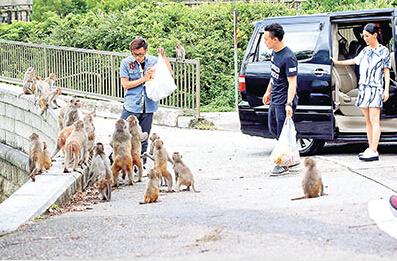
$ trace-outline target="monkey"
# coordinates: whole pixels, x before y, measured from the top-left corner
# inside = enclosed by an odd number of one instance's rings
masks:
[[[62,129],[58,134],[57,141],[57,145],[55,150],[52,154],[51,157],[52,161],[54,158],[60,150],[64,150],[64,146],[68,137],[69,137],[74,127],[73,128],[73,125]]]
[[[96,136],[95,135],[95,127],[93,121],[94,118],[96,113],[95,110],[94,111],[87,114],[83,117],[84,124],[86,132],[88,136],[87,150],[88,154],[86,155],[85,156],[85,160],[88,161],[88,159],[92,157],[93,153],[94,145]]]
[[[47,111],[49,107],[48,101],[46,97],[44,96],[46,95],[41,94],[38,100],[38,104],[40,109],[41,109],[41,111],[40,115],[43,116],[44,113],[47,112]]]
[[[112,167],[113,179],[113,186],[118,187],[118,175],[120,170],[124,173],[128,174],[129,180],[129,184],[133,186],[133,172],[131,152],[131,135],[128,130],[126,121],[122,119],[118,119],[115,124],[115,130],[112,136],[111,142],[110,144],[113,149],[113,163]]]
[[[77,120],[73,125],[73,129],[70,135],[66,140],[65,147],[64,172],[65,173],[70,172],[69,167],[73,161],[73,170],[76,171],[78,166],[84,163],[84,155],[86,155],[87,145],[87,141],[88,139],[87,134],[84,128],[84,122],[81,120]]]
[[[46,142],[43,141],[43,151],[42,164],[44,168],[44,169],[49,170],[52,165],[52,161],[48,150]]]
[[[57,99],[62,93],[62,89],[59,87],[58,87],[54,89],[49,93],[47,98],[49,106],[53,109],[56,109],[62,107],[57,104]]]
[[[142,140],[146,140],[148,138],[148,134],[146,132],[142,133],[142,130],[139,124],[139,122],[136,116],[132,115],[130,115],[127,119],[129,132],[131,135],[131,148],[132,166],[136,165],[138,169],[138,178],[137,182],[141,182],[142,180],[143,170],[143,166],[141,158],[141,146],[142,146],[141,142]]]
[[[159,138],[160,138],[158,134],[156,133],[152,133],[150,137],[151,144],[150,145],[149,154],[152,155],[153,155],[154,147],[154,141]]]
[[[55,73],[50,73],[49,77],[48,77],[43,81],[46,82],[49,86],[51,90],[53,90],[55,86],[54,87],[55,83],[56,79],[57,81],[57,77]]]
[[[178,42],[177,42],[175,47],[176,55],[176,60],[179,61],[184,61],[185,59],[185,50],[183,46]]]
[[[82,107],[82,103],[80,101],[77,97],[73,97],[66,106],[63,107],[60,111],[58,117],[58,124],[59,130],[61,130],[65,127],[72,125],[75,121],[79,119],[79,115],[78,110]]]
[[[110,163],[106,156],[104,151],[104,147],[102,143],[97,143],[95,146],[95,155],[89,169],[89,179],[100,179],[95,183],[98,190],[102,197],[102,200],[110,201],[111,197],[111,193],[112,177],[110,167]]]
[[[187,186],[187,190],[190,191],[190,187],[191,185],[193,191],[197,193],[200,192],[195,189],[194,185],[194,181],[192,173],[182,160],[182,155],[178,152],[174,152],[172,156],[172,159],[174,162],[173,168],[174,170],[176,181],[176,191],[179,192],[180,190],[180,186],[182,185]]]
[[[153,156],[154,148],[154,141],[159,138],[161,137],[156,133],[152,133],[149,139],[150,139],[151,143],[150,142],[149,155]],[[165,184],[165,179],[162,177],[160,177],[160,186],[166,185]],[[151,156],[150,158],[154,161],[154,160]],[[143,157],[145,157],[144,155]],[[146,155],[146,152],[145,153]]]
[[[44,99],[47,99],[51,92],[50,85],[46,82],[40,77],[36,76],[35,85],[34,100],[34,104],[38,104],[37,103],[42,96],[46,98]]]
[[[44,169],[43,164],[43,159],[42,161],[43,155],[43,144],[38,134],[34,133],[32,133],[29,138],[31,142],[29,152],[29,166],[30,172],[29,177],[33,180],[31,181],[35,182],[35,176],[43,172]]]
[[[172,192],[172,178],[171,174],[167,169],[167,161],[169,161],[173,164],[172,160],[169,156],[164,146],[164,145],[163,141],[159,138],[154,141],[154,149],[153,156],[150,155],[146,153],[142,156],[146,156],[154,160],[155,169],[160,172],[161,176],[164,177],[167,182],[168,190],[168,192]]]
[[[36,78],[35,74],[36,72],[34,67],[29,67],[26,71],[24,75],[23,84],[23,93],[18,96],[19,97],[23,94],[27,94],[27,95],[36,93],[35,92],[35,82]]]
[[[161,175],[156,169],[153,169],[149,170],[148,175],[149,180],[145,189],[143,202],[138,203],[141,204],[153,203],[157,201],[159,196],[159,179]]]
[[[315,162],[312,158],[305,158],[304,162],[305,170],[304,176],[302,181],[302,185],[304,194],[304,196],[296,198],[290,199],[292,200],[296,200],[309,198],[313,198],[325,195],[324,190],[322,179]]]

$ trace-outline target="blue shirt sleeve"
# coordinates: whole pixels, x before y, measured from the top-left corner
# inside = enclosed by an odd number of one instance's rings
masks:
[[[120,77],[122,78],[126,77],[127,79],[129,76],[129,70],[128,72],[129,67],[129,63],[125,59],[123,60],[122,61],[120,65]]]
[[[297,60],[295,56],[288,56],[286,60],[286,73],[287,77],[296,76],[298,72],[298,65]]]

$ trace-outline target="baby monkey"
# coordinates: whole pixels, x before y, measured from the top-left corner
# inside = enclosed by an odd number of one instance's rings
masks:
[[[194,181],[192,173],[190,170],[182,160],[182,155],[178,152],[174,152],[172,156],[172,159],[174,163],[173,168],[175,173],[176,183],[176,191],[179,192],[180,190],[180,186],[182,185],[186,186],[188,191],[190,191],[190,187],[191,185],[193,191],[197,193],[200,192],[195,189],[194,185]]]
[[[151,169],[148,173],[147,177],[148,175],[149,180],[146,187],[144,195],[144,201],[138,204],[142,204],[153,203],[157,201],[159,196],[159,179],[161,175],[160,172],[155,169]]]
[[[302,184],[304,195],[304,196],[296,198],[290,199],[293,200],[298,200],[302,199],[313,198],[325,195],[321,176],[316,166],[316,165],[315,161],[311,158],[305,158],[304,163],[305,169],[306,167],[303,179]]]

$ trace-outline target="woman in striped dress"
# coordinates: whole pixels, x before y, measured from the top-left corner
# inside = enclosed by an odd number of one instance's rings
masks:
[[[389,49],[378,42],[379,29],[374,23],[369,23],[364,28],[363,33],[363,37],[368,46],[363,49],[355,58],[347,60],[341,61],[331,58],[335,65],[350,65],[357,64],[360,68],[360,75],[358,91],[358,96],[356,100],[356,104],[361,110],[364,115],[366,123],[366,128],[369,147],[364,152],[359,154],[359,159],[366,161],[372,161],[380,159],[377,149],[380,137],[380,115],[383,102],[387,101],[389,97],[390,75],[391,62]]]

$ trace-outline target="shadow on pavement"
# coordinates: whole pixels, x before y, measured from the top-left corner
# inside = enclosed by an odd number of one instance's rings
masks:
[[[367,143],[341,143],[339,144],[326,144],[325,146],[318,155],[333,154],[357,154],[364,151],[367,147]],[[397,154],[397,143],[393,143],[391,144],[380,144],[378,148],[379,153],[382,154]]]

